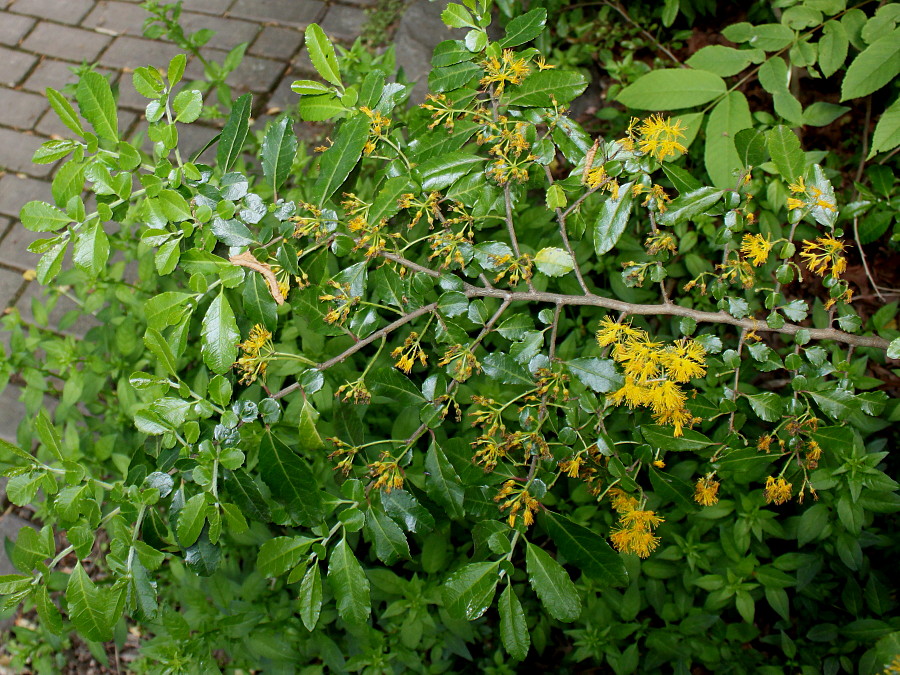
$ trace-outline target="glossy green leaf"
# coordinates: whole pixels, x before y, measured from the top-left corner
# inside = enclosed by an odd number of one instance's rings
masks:
[[[416,406],[426,403],[426,400],[419,390],[412,383],[409,378],[392,368],[380,368],[372,371],[366,380],[372,394],[389,398],[405,405],[412,405]]]
[[[667,226],[673,226],[689,220],[711,208],[719,201],[724,193],[724,190],[706,186],[686,194],[682,194],[670,203],[666,211],[658,216],[658,223]]]
[[[333,45],[320,26],[316,24],[310,24],[305,31],[305,45],[313,65],[318,73],[325,79],[338,87],[342,86],[338,63]]]
[[[682,436],[676,436],[674,427],[643,424],[641,428],[641,433],[648,444],[654,448],[673,451],[696,451],[714,444],[706,436],[690,429],[683,429]]]
[[[714,107],[709,116],[706,129],[705,165],[714,185],[722,189],[734,189],[739,179],[736,173],[741,169],[743,164],[735,146],[735,136],[739,131],[751,127],[752,123],[748,102],[741,92],[733,91],[728,94]]]
[[[378,558],[387,565],[393,565],[398,559],[408,559],[410,555],[409,545],[403,532],[397,524],[384,512],[376,507],[371,507],[366,513],[365,527],[375,544],[375,551]]]
[[[311,631],[315,628],[321,612],[323,596],[323,589],[319,564],[315,561],[306,572],[301,582],[298,597],[301,619],[307,630]]]
[[[558,277],[566,275],[574,269],[575,262],[572,256],[566,251],[558,247],[544,247],[535,254],[534,263],[538,271],[543,274],[550,277]]]
[[[878,153],[891,151],[900,144],[900,99],[898,99],[882,113],[875,127],[872,139],[872,146],[868,158],[869,159]]]
[[[485,374],[503,384],[512,384],[524,386],[533,386],[533,379],[528,372],[515,359],[508,355],[500,352],[493,352],[482,360],[482,367]]]
[[[601,359],[594,357],[572,359],[566,362],[566,366],[579,381],[592,390],[599,393],[608,393],[621,387],[623,383],[623,376],[617,371],[614,361],[607,359]]]
[[[621,586],[627,584],[628,576],[621,557],[610,546],[604,538],[592,530],[580,525],[561,515],[550,511],[544,511],[540,519],[561,554],[571,563],[577,566],[584,574],[598,582],[607,585]]]
[[[841,92],[841,101],[862,97],[874,92],[892,81],[900,72],[900,28],[896,28],[888,35],[882,37],[871,44],[850,63],[842,83]]]
[[[436,443],[431,443],[427,452],[425,460],[426,478],[425,483],[429,496],[442,507],[451,518],[463,518],[465,514],[463,507],[464,493],[460,478],[442,450]]]
[[[788,182],[795,182],[797,178],[804,175],[806,166],[804,153],[801,148],[799,138],[787,127],[780,124],[767,132],[767,144],[771,157],[783,179]]]
[[[423,506],[408,492],[402,489],[394,489],[389,492],[381,492],[381,501],[386,513],[407,531],[422,534],[429,532],[434,528],[435,520],[429,511]]]
[[[85,225],[75,239],[73,251],[73,261],[76,267],[92,278],[96,278],[106,266],[110,250],[108,237],[98,221],[94,221],[89,225]]]
[[[339,615],[348,625],[359,625],[365,623],[371,612],[370,590],[369,583],[364,571],[344,537],[333,548],[329,557],[328,573],[327,578],[336,600]]]
[[[633,196],[631,190],[632,183],[628,183],[620,187],[618,199],[608,198],[602,203],[593,231],[593,236],[595,253],[600,256],[612,250],[618,242],[629,220],[633,204]]]
[[[359,160],[368,136],[369,126],[369,121],[366,116],[361,114],[344,121],[336,132],[336,137],[332,146],[321,155],[319,162],[319,169],[317,177],[312,189],[312,202],[318,205],[324,205],[346,179]]]
[[[223,374],[229,371],[237,358],[238,346],[241,336],[237,326],[234,313],[223,289],[214,299],[207,310],[202,322],[201,335],[201,351],[205,363],[214,373]]]
[[[70,102],[58,91],[52,88],[46,88],[45,93],[52,108],[64,125],[80,137],[84,137],[85,133],[79,117]]]
[[[522,606],[511,584],[508,584],[499,599],[498,608],[500,619],[500,634],[504,647],[513,659],[521,661],[527,656],[530,645],[530,635]]]
[[[526,568],[530,584],[540,599],[550,615],[560,621],[567,622],[575,621],[581,615],[581,600],[570,577],[560,564],[545,551],[528,541],[526,552]]]
[[[186,123],[192,123],[198,119],[202,110],[203,99],[201,91],[195,90],[182,90],[175,98],[172,104],[176,122]]]
[[[81,635],[90,640],[101,642],[111,640],[113,636],[113,626],[119,617],[112,614],[117,608],[116,595],[109,589],[97,587],[78,562],[69,577],[65,594],[69,618]]]
[[[663,502],[672,502],[678,507],[686,511],[691,512],[695,510],[697,505],[693,499],[694,488],[683,480],[675,476],[651,467],[649,471],[649,478],[654,491]]]
[[[673,110],[691,107],[707,103],[726,93],[726,83],[720,76],[706,71],[677,68],[654,70],[640,77],[632,84],[624,88],[617,97],[618,101],[627,107],[646,110]]]
[[[504,94],[505,102],[511,106],[534,107],[551,107],[554,100],[561,104],[567,103],[575,99],[587,88],[588,80],[582,73],[575,71],[554,70],[535,71],[527,77],[521,85],[508,87]]]
[[[325,515],[321,493],[316,487],[315,476],[304,461],[283,441],[267,430],[260,440],[259,451],[259,464],[261,477],[271,491],[274,497],[284,503],[290,516],[304,526],[312,527],[320,523]]]
[[[259,572],[268,577],[279,577],[298,565],[313,542],[311,538],[298,536],[279,536],[266,540],[259,549],[256,565]]]
[[[23,206],[20,211],[20,220],[25,228],[34,232],[55,232],[74,220],[57,208],[43,201],[30,201]]]
[[[491,605],[499,579],[499,562],[477,562],[466,565],[455,572],[443,583],[442,592],[444,607],[453,619],[472,621],[481,617]]]
[[[188,547],[195,543],[199,537],[206,519],[207,507],[203,494],[197,494],[188,499],[184,506],[179,513],[176,531],[177,536],[180,543],[183,547]]]
[[[480,168],[485,160],[485,158],[466,152],[455,152],[441,155],[428,160],[419,167],[421,178],[421,183],[424,190],[442,190],[452,185],[462,177]]]
[[[298,138],[294,135],[290,116],[283,115],[268,125],[263,140],[260,153],[262,167],[265,177],[276,192],[281,187],[288,176],[291,169],[298,145]]]
[[[246,93],[235,101],[218,142],[216,160],[219,169],[223,174],[227,173],[234,164],[242,151],[244,142],[248,133],[252,104],[252,97],[251,93]]]
[[[91,125],[99,138],[118,142],[118,121],[115,101],[108,79],[99,73],[91,71],[82,75],[76,90],[76,100],[82,115]]]
[[[504,38],[499,43],[502,48],[514,47],[530,41],[539,36],[543,30],[547,17],[547,11],[542,7],[538,7],[512,19],[507,25]]]

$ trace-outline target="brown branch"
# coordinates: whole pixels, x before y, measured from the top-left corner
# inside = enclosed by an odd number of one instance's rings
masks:
[[[566,250],[572,259],[574,271],[579,284],[584,293],[587,294],[591,292],[587,286],[574,253],[567,235],[566,226],[566,220],[561,208],[557,206],[555,210],[559,227],[559,231]],[[551,186],[555,183],[551,172],[548,166],[544,166],[546,176]],[[597,148],[596,142],[594,148]]]

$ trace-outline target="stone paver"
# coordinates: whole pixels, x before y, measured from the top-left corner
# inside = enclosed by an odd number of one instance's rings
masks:
[[[141,36],[143,23],[148,14],[145,10],[138,5],[130,2],[117,2],[106,0],[101,0],[94,4],[93,8],[81,24],[83,26],[127,35]]]
[[[96,32],[73,27],[41,22],[28,36],[22,43],[22,48],[33,52],[75,61],[85,60],[92,63],[97,58],[109,42],[111,38]]]
[[[0,108],[0,124],[20,129],[32,129],[41,116],[46,106],[46,100],[41,96],[27,92],[0,88],[0,100],[2,104]]]
[[[336,12],[329,11],[321,25],[325,33],[333,39],[351,42],[359,35],[366,22],[366,14],[362,9],[350,7],[341,7],[342,11]]]
[[[29,201],[40,199],[49,200],[50,190],[49,183],[26,177],[7,174],[0,177],[0,213],[17,219],[21,207]]]
[[[39,136],[24,134],[9,128],[0,127],[0,165],[11,171],[24,173],[36,177],[46,177],[51,173],[52,165],[46,164],[41,165],[32,163],[31,159],[38,148],[47,139]]]
[[[260,29],[259,23],[238,19],[225,18],[190,12],[183,12],[181,16],[181,23],[187,33],[192,33],[202,29],[209,29],[215,31],[215,46],[221,49],[229,50],[241,43],[253,41]]]
[[[21,282],[21,272],[27,269],[34,269],[40,256],[27,251],[27,247],[35,240],[49,238],[52,234],[31,232],[23,227],[19,222],[15,222],[4,237],[0,238],[0,265],[5,265],[17,271]],[[7,272],[0,267],[0,272]]]
[[[80,19],[84,17],[94,4],[92,0],[17,0],[8,8],[12,13],[23,14],[52,20],[62,23],[77,24]]]
[[[35,19],[30,17],[8,14],[0,22],[0,44],[14,46],[22,39],[35,23]]]
[[[259,20],[287,25],[296,25],[305,26],[323,18],[328,7],[317,0],[304,0],[300,2],[293,0],[237,0],[230,10],[232,16]]]
[[[100,64],[113,69],[133,69],[142,66],[154,65],[165,67],[171,58],[181,51],[173,44],[127,36],[116,37],[99,60]]]
[[[282,60],[290,60],[300,46],[303,40],[303,35],[298,30],[274,26],[265,26],[249,49],[249,53],[259,56]]]
[[[38,59],[36,56],[6,48],[0,47],[0,85],[15,86],[26,76]]]
[[[11,306],[17,297],[24,282],[22,273],[0,267],[0,314],[7,308]]]

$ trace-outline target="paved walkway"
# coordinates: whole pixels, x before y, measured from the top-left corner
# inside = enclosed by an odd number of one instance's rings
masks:
[[[30,242],[45,235],[27,232],[17,220],[21,205],[36,199],[52,202],[50,186],[53,166],[32,164],[33,151],[48,139],[71,135],[47,104],[44,93],[47,86],[59,90],[77,79],[70,69],[84,62],[96,64],[120,86],[119,128],[129,136],[144,128],[140,117],[147,101],[134,92],[130,75],[135,67],[152,65],[164,67],[179,50],[170,43],[142,38],[142,23],[148,15],[137,0],[0,0],[0,313],[18,310],[26,321],[35,321],[31,300],[41,297],[41,286],[22,275],[35,266],[38,258],[25,250]],[[242,42],[250,43],[242,64],[229,79],[234,96],[253,91],[256,128],[262,128],[269,117],[296,104],[298,98],[289,88],[294,79],[316,77],[302,48],[303,32],[309,23],[318,22],[332,39],[349,46],[367,22],[366,8],[373,8],[378,0],[183,0],[182,24],[191,32],[204,27],[217,32],[203,51],[220,63],[229,49]],[[449,37],[438,16],[447,1],[412,0],[394,35],[398,60],[411,81],[424,77],[434,44]],[[18,388],[9,385],[0,396],[0,437],[14,442],[17,427],[25,412]],[[3,484],[0,480],[0,575],[13,572],[3,553],[3,537],[14,537],[24,521],[4,511]],[[181,128],[180,137],[189,152],[201,148],[218,130],[200,122]],[[51,328],[73,307],[63,296],[48,319]],[[186,79],[202,78],[202,68],[192,59],[186,69]],[[67,331],[81,338],[88,327],[76,325]],[[0,342],[7,348],[10,340],[0,330]]]

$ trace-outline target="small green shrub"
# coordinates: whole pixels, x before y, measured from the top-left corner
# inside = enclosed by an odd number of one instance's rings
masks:
[[[12,349],[3,371],[28,383],[18,446],[2,443],[10,502],[33,507],[44,529],[22,531],[10,554],[20,573],[0,578],[3,607],[36,611],[39,633],[121,644],[130,625],[143,636],[136,672],[288,671],[321,672],[512,672],[517,662],[560,673],[586,670],[765,673],[876,672],[896,655],[899,631],[886,563],[898,548],[888,529],[899,502],[888,443],[898,410],[869,372],[900,352],[889,308],[864,331],[845,278],[847,216],[832,188],[833,171],[811,162],[787,126],[743,130],[731,140],[739,162],[711,182],[677,161],[688,143],[682,121],[658,114],[633,122],[619,139],[591,138],[564,110],[588,85],[583,74],[555,67],[526,45],[543,31],[547,12],[539,7],[513,18],[498,41],[488,39],[489,3],[449,5],[443,20],[468,34],[437,45],[426,104],[405,110],[406,89],[374,62],[339,57],[319,26],[309,26],[305,46],[322,81],[296,81],[303,119],[337,121],[328,144],[311,153],[295,138],[287,114],[268,124],[256,158],[242,154],[250,128],[250,94],[233,101],[210,167],[190,161],[178,151],[178,129],[201,115],[202,94],[179,86],[186,58],[134,71],[134,87],[146,97],[152,156],[144,156],[118,134],[114,96],[102,75],[83,74],[72,103],[51,89],[51,104],[79,140],[49,141],[35,160],[66,160],[53,182],[55,205],[32,201],[21,210],[25,227],[49,234],[30,248],[43,254],[35,275],[98,320],[82,342],[52,334],[38,309],[36,327],[6,316]],[[53,671],[52,656],[34,651],[37,670]],[[45,392],[60,397],[52,417],[42,405]],[[81,192],[85,183],[97,202],[89,214]],[[70,248],[74,268],[61,269]]]

